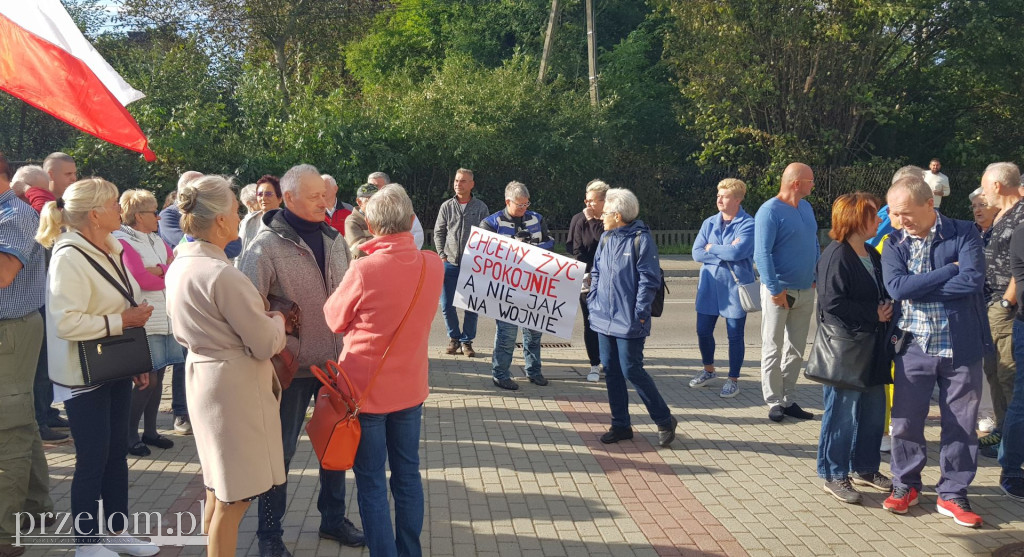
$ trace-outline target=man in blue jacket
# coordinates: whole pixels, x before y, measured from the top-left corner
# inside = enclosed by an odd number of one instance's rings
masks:
[[[983,294],[985,262],[981,238],[973,222],[949,219],[935,211],[931,190],[921,177],[911,176],[896,181],[886,194],[892,218],[903,227],[890,235],[882,252],[883,275],[888,292],[896,302],[892,321],[897,327],[891,337],[897,349],[894,371],[894,395],[892,411],[892,455],[893,491],[882,507],[900,515],[917,503],[922,486],[921,473],[927,461],[924,427],[934,386],[938,383],[941,418],[940,479],[937,485],[937,511],[963,526],[979,527],[983,519],[972,511],[966,495],[977,469],[978,441],[975,428],[982,389],[982,357],[992,345]]]
[[[549,250],[553,248],[555,242],[548,231],[547,224],[539,213],[527,210],[530,205],[530,193],[522,182],[513,181],[506,186],[505,193],[506,208],[483,219],[480,225],[483,229],[506,236]],[[492,367],[493,383],[500,388],[517,391],[518,385],[510,376],[510,368],[519,326],[498,320],[496,324],[496,330],[494,346],[492,353]],[[526,372],[530,382],[540,386],[546,386],[548,381],[541,372],[541,332],[528,329],[523,327],[523,348]]]

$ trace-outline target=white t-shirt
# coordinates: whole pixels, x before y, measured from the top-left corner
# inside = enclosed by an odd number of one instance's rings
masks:
[[[935,192],[937,190],[941,191],[943,195],[933,195],[935,208],[939,208],[943,197],[949,195],[950,189],[948,178],[944,173],[934,173],[929,170],[925,172],[925,176],[924,178],[929,187]]]

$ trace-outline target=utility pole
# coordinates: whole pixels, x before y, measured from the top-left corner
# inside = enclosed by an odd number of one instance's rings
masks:
[[[597,107],[599,103],[599,99],[597,77],[596,44],[593,0],[585,0],[586,16],[588,53],[589,71],[589,79],[591,103],[593,107]]]
[[[557,20],[560,8],[559,0],[552,0],[552,3],[547,30],[544,43],[538,78],[538,83],[543,83],[545,79],[554,38]]]

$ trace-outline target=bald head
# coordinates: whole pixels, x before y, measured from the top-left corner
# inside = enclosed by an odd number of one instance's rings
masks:
[[[780,189],[780,196],[785,197],[787,201],[794,202],[809,195],[814,185],[814,177],[812,169],[804,163],[795,162],[789,164],[783,172]]]

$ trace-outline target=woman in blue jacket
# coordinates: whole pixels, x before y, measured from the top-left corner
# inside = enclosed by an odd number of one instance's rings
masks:
[[[600,438],[603,443],[613,443],[633,437],[628,408],[627,379],[632,383],[658,428],[660,446],[668,446],[675,437],[676,421],[650,376],[643,368],[643,347],[651,329],[651,305],[662,280],[656,246],[648,228],[641,220],[635,220],[639,212],[639,201],[630,190],[612,187],[606,194],[602,220],[606,232],[601,237],[591,273],[591,290],[587,298],[591,329],[598,334],[601,362],[604,367],[612,421],[611,429]]]
[[[728,177],[719,183],[716,203],[720,212],[705,220],[694,242],[692,254],[695,261],[702,263],[696,299],[697,335],[704,370],[689,382],[690,388],[703,386],[716,377],[714,362],[715,342],[713,333],[719,317],[725,318],[729,348],[729,371],[720,393],[722,398],[731,398],[737,395],[739,373],[745,356],[744,335],[746,312],[741,308],[737,281],[745,285],[755,280],[752,259],[754,248],[754,219],[742,209],[741,204],[746,192],[746,185],[740,180]]]

